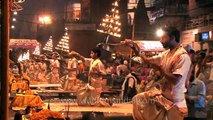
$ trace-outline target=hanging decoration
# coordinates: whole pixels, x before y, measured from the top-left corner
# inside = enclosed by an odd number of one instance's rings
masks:
[[[10,3],[10,10],[14,12],[15,11],[19,11],[23,10],[23,7],[19,4],[25,2],[25,0],[10,0],[9,5]]]

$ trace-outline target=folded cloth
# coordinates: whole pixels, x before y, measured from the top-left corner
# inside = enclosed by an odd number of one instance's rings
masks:
[[[100,93],[95,90],[95,88],[91,87],[93,86],[87,85],[77,90],[76,97],[77,95],[77,101],[78,105],[85,106],[92,106],[98,103],[95,102],[97,102],[100,96]]]
[[[44,103],[41,99],[40,96],[32,95],[16,95],[11,103],[11,107],[25,107],[29,106],[34,107],[40,107],[44,105]]]
[[[99,88],[95,88],[91,86],[88,84],[83,87],[77,90],[76,97],[77,95],[77,104],[80,106],[99,106],[101,107],[110,106],[112,105],[111,101],[107,101],[100,98],[100,95],[101,93]]]
[[[187,108],[179,108],[173,104],[173,102],[164,97],[161,93],[161,91],[156,88],[154,88],[150,90],[136,95],[136,96],[133,97],[133,116],[135,120],[181,120],[185,116],[187,112]]]

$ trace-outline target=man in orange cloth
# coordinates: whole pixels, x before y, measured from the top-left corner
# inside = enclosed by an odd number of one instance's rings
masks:
[[[133,115],[135,120],[183,120],[184,115],[187,114],[187,107],[185,98],[185,94],[186,90],[185,85],[189,71],[191,63],[190,57],[185,50],[179,43],[180,34],[178,30],[174,27],[167,27],[163,29],[163,34],[160,41],[165,49],[168,49],[157,56],[151,57],[146,57],[145,55],[141,55],[144,62],[150,64],[154,67],[160,71],[162,76],[161,89],[154,88],[145,92],[139,94],[133,97]]]

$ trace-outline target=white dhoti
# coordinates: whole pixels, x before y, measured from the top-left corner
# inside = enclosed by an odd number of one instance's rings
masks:
[[[167,99],[162,95],[160,91],[155,88],[151,90],[137,95],[133,97],[133,116],[135,120],[183,120],[184,117],[187,113],[187,108],[178,108],[175,104],[174,106],[173,102]]]

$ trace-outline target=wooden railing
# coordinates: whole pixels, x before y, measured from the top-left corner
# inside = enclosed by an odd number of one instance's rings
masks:
[[[192,18],[186,21],[185,24],[185,28],[186,30],[193,29],[200,27],[207,26],[213,24],[213,14],[212,13],[207,15],[202,15],[195,18]]]

